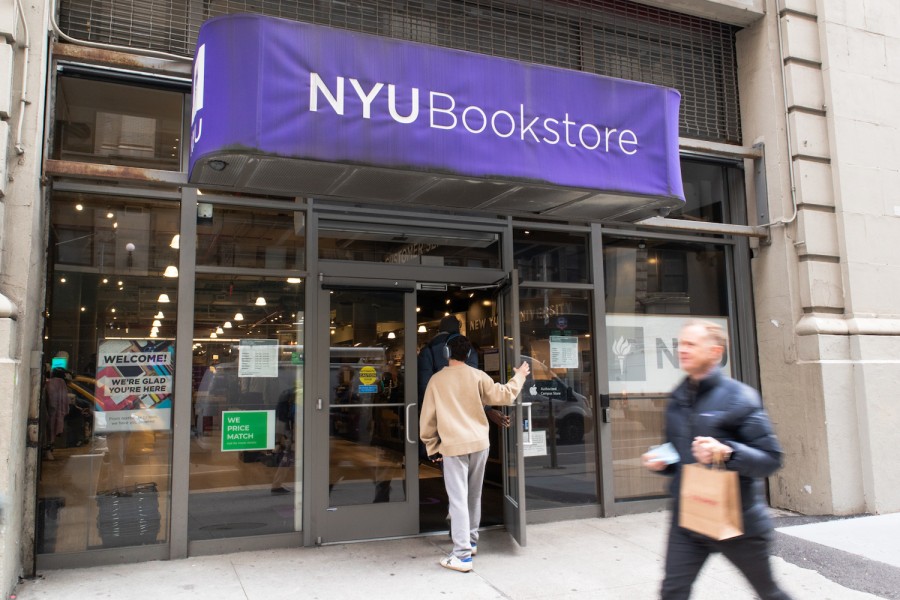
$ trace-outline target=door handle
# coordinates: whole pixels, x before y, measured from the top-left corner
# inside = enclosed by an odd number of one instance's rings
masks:
[[[523,433],[523,445],[531,445],[534,443],[532,437],[532,416],[531,401],[526,403],[522,403],[523,408],[525,408],[527,412],[524,422]],[[527,432],[527,438],[524,436]]]
[[[411,439],[410,438],[409,434],[412,429],[410,425],[411,422],[410,417],[410,409],[417,406],[413,404],[406,405],[406,425],[405,429],[406,433],[406,441],[411,444],[416,444],[416,441]]]

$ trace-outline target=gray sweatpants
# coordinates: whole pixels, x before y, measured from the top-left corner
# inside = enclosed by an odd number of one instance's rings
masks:
[[[449,500],[449,510],[451,522],[451,535],[454,545],[453,554],[461,559],[471,557],[471,546],[478,541],[481,512],[481,499],[485,468],[488,456],[488,449],[460,456],[444,456],[443,461],[443,476]]]

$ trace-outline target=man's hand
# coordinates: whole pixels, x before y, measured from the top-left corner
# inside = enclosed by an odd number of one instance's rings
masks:
[[[730,446],[726,445],[711,437],[698,436],[693,439],[692,446],[692,452],[695,459],[702,464],[711,464],[716,459],[723,462],[728,460],[733,450]]]
[[[515,373],[520,374],[526,377],[530,374],[530,367],[526,361],[523,361],[521,365],[518,368],[514,368]]]
[[[443,458],[441,453],[437,453],[433,454],[428,456],[428,457],[430,461],[435,462],[442,462]]]
[[[485,411],[489,420],[500,427],[507,428],[510,426],[510,417],[502,412],[498,410],[492,409],[488,409]]]
[[[642,455],[642,463],[645,468],[652,471],[661,471],[665,469],[667,465],[665,461],[658,458],[655,454],[649,452]]]

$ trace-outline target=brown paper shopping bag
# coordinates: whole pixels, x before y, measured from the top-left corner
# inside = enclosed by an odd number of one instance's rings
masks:
[[[699,464],[687,464],[682,467],[679,501],[679,526],[716,540],[724,540],[739,536],[743,533],[743,527],[738,473],[719,467],[709,467]]]

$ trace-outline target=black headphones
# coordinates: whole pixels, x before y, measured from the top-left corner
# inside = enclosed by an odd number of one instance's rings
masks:
[[[452,338],[456,337],[460,337],[460,333],[451,333],[447,338],[444,343],[442,350],[444,358],[449,361],[450,357],[450,351],[448,343]],[[466,355],[466,361],[470,357],[472,350],[471,343]]]

